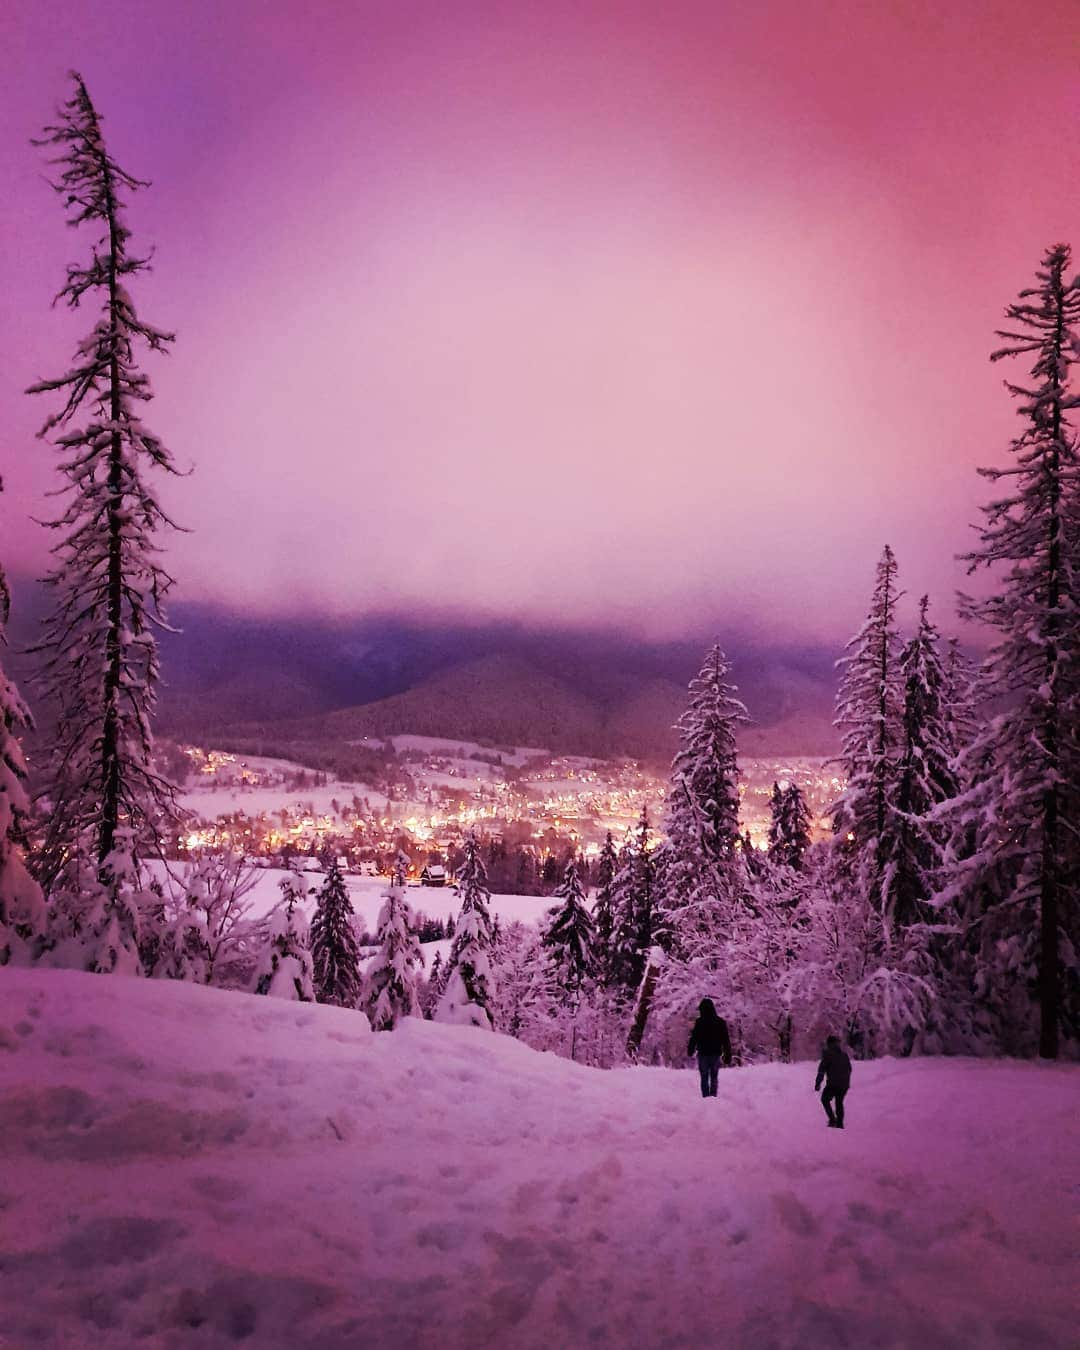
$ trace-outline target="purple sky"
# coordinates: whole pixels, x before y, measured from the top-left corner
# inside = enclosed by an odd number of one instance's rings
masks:
[[[65,70],[78,66],[104,116],[111,150],[130,171],[155,180],[129,212],[137,244],[156,246],[156,271],[135,293],[148,318],[179,333],[173,356],[149,365],[159,396],[148,417],[193,476],[163,489],[167,506],[194,531],[168,545],[183,594],[266,612],[305,606],[327,614],[398,608],[615,625],[665,636],[735,618],[790,636],[843,637],[861,617],[882,542],[892,542],[909,596],[930,589],[946,627],[962,569],[953,561],[985,495],[973,466],[1003,459],[1014,416],[988,355],[1001,312],[1054,241],[1078,242],[1080,10],[1075,0],[865,4],[865,0],[767,0],[760,3],[479,3],[13,0],[0,18],[5,249],[0,264],[0,411],[4,428],[1,548],[9,571],[41,570],[46,540],[27,516],[47,513],[53,455],[33,434],[50,407],[19,392],[36,377],[61,371],[87,321],[48,307],[68,258],[85,254],[43,181],[41,155],[27,144],[66,93]]]

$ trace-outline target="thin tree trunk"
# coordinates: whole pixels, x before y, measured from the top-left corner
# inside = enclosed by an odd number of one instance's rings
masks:
[[[892,616],[889,601],[889,587],[891,583],[891,573],[887,562],[881,642],[879,679],[879,721],[877,751],[875,805],[878,869],[879,873],[883,865],[883,840],[885,831],[887,778],[885,766],[885,759],[888,740],[887,730],[888,702],[887,694],[888,684],[889,627]]]
[[[109,228],[109,318],[111,337],[111,352],[109,365],[111,436],[109,463],[109,502],[107,512],[108,556],[106,661],[104,679],[104,719],[101,754],[102,774],[102,800],[98,852],[99,871],[103,884],[110,882],[103,864],[113,850],[120,817],[120,703],[122,679],[122,653],[121,640],[123,585],[120,505],[123,487],[122,442],[118,426],[122,410],[119,362],[117,347],[119,341],[117,264],[119,245],[114,194],[107,158],[102,154],[106,206]]]
[[[1046,754],[1047,784],[1043,799],[1044,818],[1040,897],[1040,1036],[1039,1055],[1045,1059],[1058,1058],[1059,991],[1058,967],[1059,796],[1059,685],[1057,668],[1059,655],[1059,610],[1061,599],[1060,441],[1062,417],[1060,379],[1060,360],[1056,358],[1051,372],[1052,396],[1049,480],[1050,502],[1047,603],[1048,611],[1045,680],[1049,693],[1044,722],[1044,745]],[[1064,298],[1059,274],[1055,287],[1057,309],[1054,354],[1059,359],[1064,338]]]
[[[633,1019],[627,1040],[627,1053],[632,1058],[636,1058],[643,1038],[660,969],[659,964],[649,960],[641,984],[635,1006]]]
[[[778,1033],[780,1054],[782,1062],[790,1062],[791,1054],[793,1020],[792,1015],[788,1014],[782,1018]]]

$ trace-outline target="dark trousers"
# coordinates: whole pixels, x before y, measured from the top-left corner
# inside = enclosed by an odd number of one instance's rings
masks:
[[[718,1072],[721,1058],[721,1054],[710,1054],[698,1053],[698,1064],[701,1082],[701,1092],[703,1097],[713,1097],[717,1096]]]
[[[826,1084],[821,1100],[830,1123],[835,1123],[842,1128],[844,1123],[844,1100],[848,1089],[835,1087]]]

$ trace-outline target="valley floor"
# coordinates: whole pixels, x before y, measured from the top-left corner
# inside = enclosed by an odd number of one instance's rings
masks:
[[[410,1021],[392,1034],[372,1035],[359,1014],[186,986],[10,968],[0,972],[0,1347],[199,1347],[250,1345],[261,1350],[566,1347],[722,1347],[726,1350],[1061,1348],[1077,1343],[1078,1067],[926,1059],[856,1064],[846,1131],[826,1130],[810,1064],[725,1070],[717,1100],[700,1099],[695,1073],[656,1069],[592,1071],[481,1031]]]

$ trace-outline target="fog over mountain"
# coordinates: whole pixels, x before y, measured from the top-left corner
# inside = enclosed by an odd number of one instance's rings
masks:
[[[311,741],[356,739],[405,732],[549,746],[558,750],[664,758],[672,751],[672,725],[685,704],[687,682],[695,675],[713,634],[672,642],[652,643],[614,632],[538,630],[515,624],[453,625],[400,617],[363,618],[343,623],[301,617],[255,620],[196,606],[176,607],[177,633],[162,636],[165,681],[160,710],[161,729],[201,740],[224,731]],[[742,738],[746,752],[830,753],[835,745],[831,727],[835,652],[813,647],[782,647],[735,630],[717,635],[733,663],[733,675],[755,721]]]
[[[505,622],[461,624],[403,615],[334,620],[304,614],[255,619],[220,607],[178,603],[169,610],[175,631],[159,634],[163,674],[157,721],[161,733],[204,741],[229,732],[318,741],[408,732],[537,745],[573,752],[667,758],[674,744],[672,725],[685,705],[687,687],[712,641],[719,640],[733,665],[732,676],[754,720],[741,737],[743,752],[829,754],[837,747],[831,724],[837,651],[819,646],[782,645],[736,627],[659,643],[611,630],[541,629]],[[24,650],[33,640],[48,600],[39,587],[20,583],[12,634],[13,666],[32,694],[32,660]]]
[[[753,719],[740,738],[742,753],[827,755],[838,748],[832,721],[839,646],[786,643],[735,624],[689,634],[676,641],[651,641],[633,633],[575,627],[545,629],[504,621],[466,623],[405,614],[367,615],[343,621],[309,613],[258,617],[199,603],[176,603],[168,611],[175,631],[159,633],[163,678],[156,721],[160,733],[202,741],[232,733],[319,742],[408,732],[537,745],[578,753],[629,754],[662,762],[674,747],[673,723],[685,706],[687,686],[712,643],[719,640],[732,664],[732,678]],[[40,585],[17,576],[8,664],[33,700],[33,659],[27,653],[50,600]],[[47,709],[38,708],[39,721],[48,721]]]

